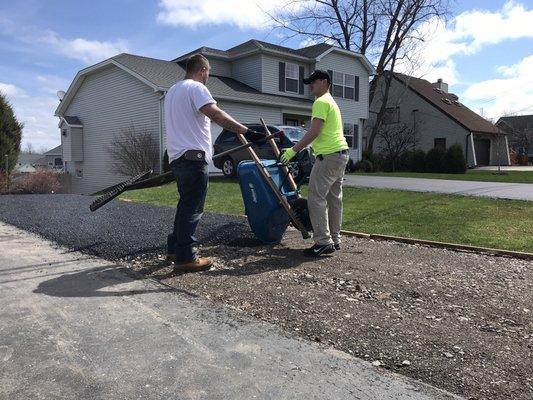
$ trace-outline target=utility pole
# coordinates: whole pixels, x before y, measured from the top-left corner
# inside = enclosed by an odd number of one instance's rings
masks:
[[[8,154],[5,154],[5,165],[6,183],[6,189],[10,188],[9,187],[9,158]]]

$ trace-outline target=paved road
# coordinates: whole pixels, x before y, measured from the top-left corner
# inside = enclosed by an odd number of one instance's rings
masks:
[[[0,399],[18,400],[35,399],[269,399],[402,399],[419,400],[456,398],[444,392],[412,380],[373,367],[367,363],[344,354],[288,337],[272,326],[245,318],[219,306],[148,280],[134,280],[127,270],[110,262],[58,247],[40,238],[0,222],[0,373]]]
[[[422,192],[432,192],[470,196],[474,196],[509,199],[533,201],[533,184],[485,182],[433,179],[373,176],[351,175],[345,175],[344,187],[361,187],[376,188],[393,189]]]

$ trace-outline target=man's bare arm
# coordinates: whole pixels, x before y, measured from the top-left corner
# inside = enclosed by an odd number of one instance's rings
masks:
[[[212,103],[205,105],[200,108],[200,112],[201,112],[219,125],[223,128],[235,133],[244,134],[248,131],[247,127],[241,124],[234,119],[228,114],[217,106],[217,105]]]
[[[311,144],[314,139],[319,136],[321,130],[324,123],[323,119],[314,118],[312,120],[310,128],[301,140],[293,146],[293,150],[297,153],[306,147]]]

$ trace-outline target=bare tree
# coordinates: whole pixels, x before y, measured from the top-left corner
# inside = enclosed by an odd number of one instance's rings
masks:
[[[380,129],[377,136],[380,140],[383,154],[387,160],[391,165],[393,172],[397,169],[402,154],[415,148],[416,144],[415,132],[414,132],[413,128],[405,124],[400,123],[400,124],[389,125],[384,128]]]
[[[372,150],[375,138],[380,130],[393,75],[384,73],[388,70],[393,73],[398,59],[409,61],[416,42],[425,40],[417,30],[420,24],[434,17],[445,18],[449,13],[449,0],[287,0],[286,4],[279,8],[279,12],[270,15],[277,26],[288,34],[287,38],[298,37],[315,42],[321,41],[331,43],[345,49],[360,52],[376,64],[376,74],[370,86],[370,105],[374,100],[375,96],[379,96],[376,86],[379,78],[385,74],[385,84],[380,101],[381,105],[367,143],[367,148]]]
[[[31,145],[33,144],[28,142],[24,148],[21,152],[21,153],[26,154],[35,154],[36,152],[33,145]]]
[[[108,151],[113,160],[112,167],[112,171],[127,176],[133,176],[151,169],[155,169],[159,162],[158,144],[153,133],[145,129],[138,129],[133,125],[122,130],[108,147]]]

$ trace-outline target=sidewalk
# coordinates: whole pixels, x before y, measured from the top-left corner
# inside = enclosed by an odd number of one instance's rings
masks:
[[[360,187],[403,190],[421,192],[430,192],[461,195],[520,200],[533,201],[533,184],[468,181],[397,177],[371,176],[353,175],[346,174],[343,185],[346,187]]]
[[[134,280],[126,268],[56,246],[40,238],[0,222],[0,388],[0,399],[130,399],[134,398],[151,399],[293,399],[297,398],[322,399],[441,399],[456,398],[442,391],[374,367],[367,363],[340,352],[290,338],[272,326],[247,319],[235,312],[149,280]]]

